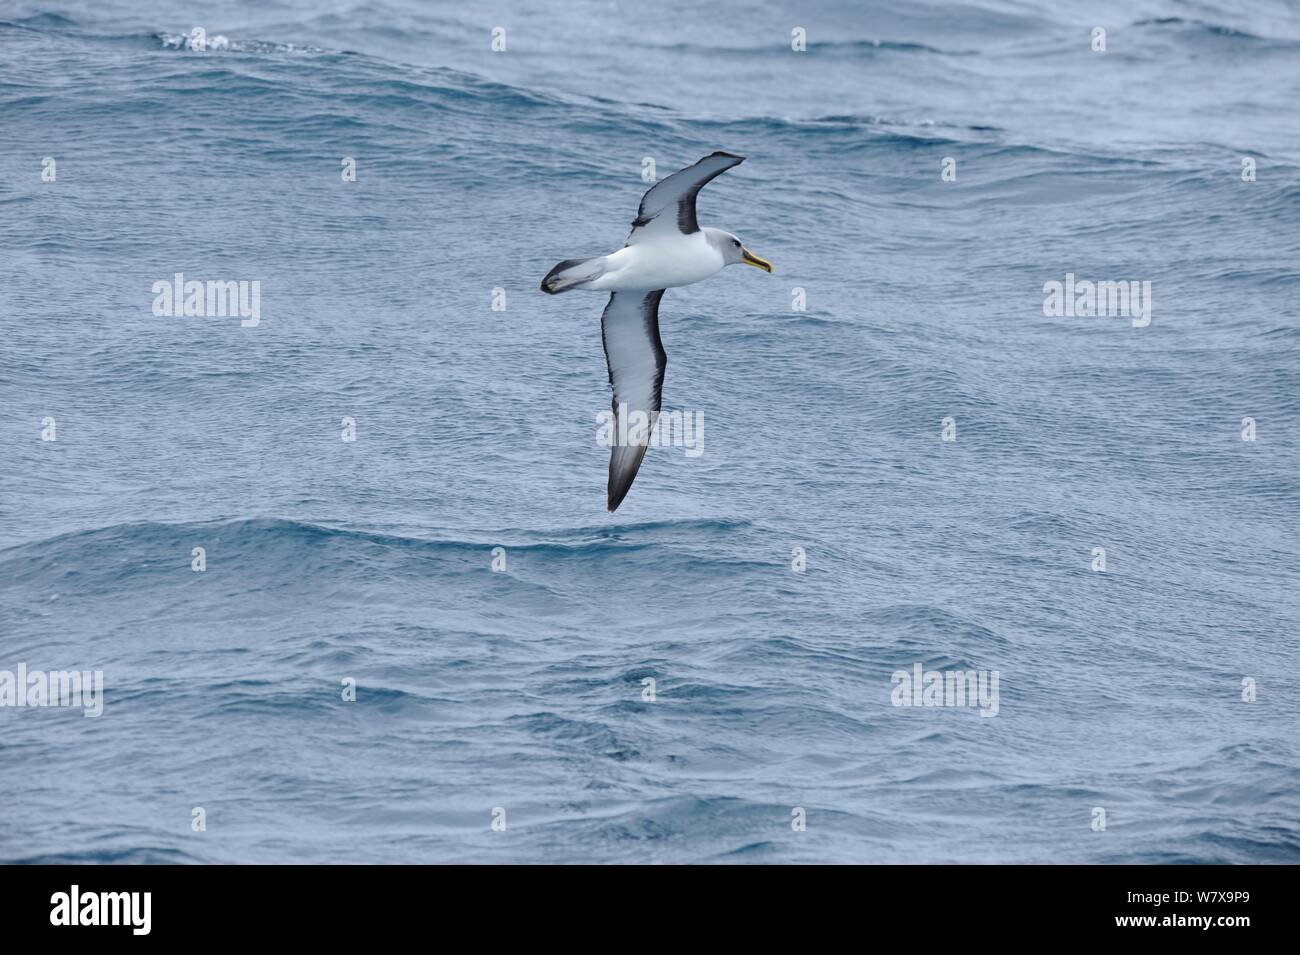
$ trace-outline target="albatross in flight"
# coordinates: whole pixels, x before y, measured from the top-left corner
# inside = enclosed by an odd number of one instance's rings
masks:
[[[614,434],[640,437],[611,447],[607,493],[608,511],[615,511],[627,494],[641,464],[661,407],[661,391],[667,359],[658,330],[658,308],[665,289],[700,282],[732,264],[747,264],[771,273],[773,265],[748,251],[734,234],[715,228],[700,228],[696,218],[696,197],[703,186],[728,169],[742,162],[744,157],[718,151],[656,183],[642,197],[639,212],[624,247],[610,255],[559,262],[544,278],[540,288],[551,295],[577,288],[611,293],[602,316],[602,334],[613,394]],[[642,429],[628,427],[626,418],[640,411],[649,425]]]

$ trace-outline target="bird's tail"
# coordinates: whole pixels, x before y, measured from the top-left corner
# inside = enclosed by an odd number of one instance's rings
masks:
[[[557,294],[585,284],[599,277],[605,270],[604,266],[605,256],[593,258],[565,260],[554,267],[541,282],[541,290],[550,294]]]

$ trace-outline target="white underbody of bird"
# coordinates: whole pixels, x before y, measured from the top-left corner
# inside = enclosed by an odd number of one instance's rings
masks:
[[[562,261],[542,280],[541,289],[551,294],[578,289],[612,293],[602,315],[602,333],[613,394],[612,406],[619,434],[627,434],[626,417],[637,411],[645,416],[652,429],[661,407],[662,384],[667,360],[659,335],[658,308],[664,289],[700,282],[732,264],[746,264],[772,273],[772,265],[749,251],[734,234],[713,228],[700,228],[696,220],[695,200],[701,188],[716,176],[743,161],[743,157],[717,151],[652,186],[642,198],[639,213],[624,247],[610,255]],[[635,441],[611,447],[607,493],[607,510],[615,511],[626,495],[640,467],[651,435],[644,429],[635,430]]]

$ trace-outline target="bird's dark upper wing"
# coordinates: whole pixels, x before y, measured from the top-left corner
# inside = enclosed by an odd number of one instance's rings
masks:
[[[631,245],[650,237],[670,232],[674,233],[689,234],[699,231],[696,215],[696,198],[701,188],[721,173],[743,161],[744,157],[718,151],[658,182],[647,191],[642,198],[637,218],[634,222],[626,244]]]
[[[613,393],[612,403],[614,427],[609,466],[607,506],[610,512],[615,511],[628,492],[642,462],[652,429],[660,411],[662,386],[667,360],[660,338],[658,324],[658,308],[664,289],[647,292],[613,292],[602,315],[602,335]],[[646,427],[638,439],[619,445],[619,437],[634,429],[637,418],[630,425],[626,418],[639,411],[645,415]]]

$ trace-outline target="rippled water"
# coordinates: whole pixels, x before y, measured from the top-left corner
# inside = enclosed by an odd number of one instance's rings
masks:
[[[8,861],[1269,862],[1300,859],[1297,531],[1300,239],[1300,14],[1285,4],[1118,2],[1066,13],[1053,3],[749,5],[744,18],[687,3],[446,6],[402,2],[154,3],[10,3],[0,21],[0,334],[0,668],[104,670],[104,712],[0,707],[0,858]],[[701,193],[700,222],[736,232],[778,272],[736,269],[664,296],[665,406],[704,414],[704,454],[653,448],[626,503],[609,516],[595,415],[609,405],[596,294],[541,295],[537,282],[556,261],[618,248],[635,213],[645,156],[662,176],[717,148],[749,157]],[[154,316],[152,285],[179,272],[196,279],[261,281],[260,320]],[[998,712],[891,705],[892,673],[928,669],[999,671]],[[1043,316],[1044,284],[1078,278],[1151,282],[1152,320]],[[224,42],[186,50],[193,26]]]

